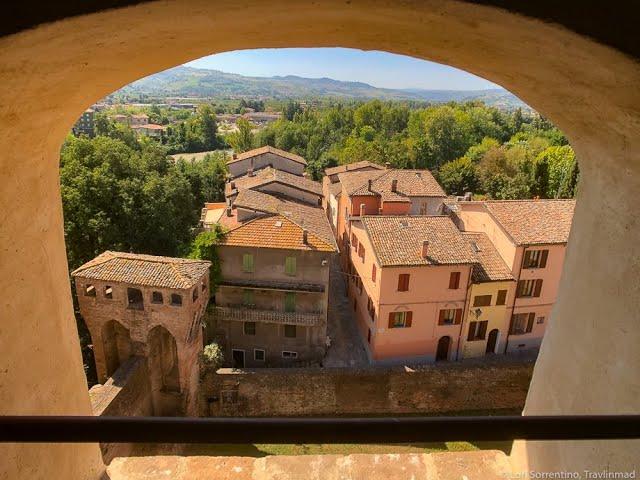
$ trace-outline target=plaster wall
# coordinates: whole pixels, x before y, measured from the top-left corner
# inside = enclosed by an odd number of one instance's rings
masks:
[[[640,223],[637,216],[637,193],[640,189],[640,66],[635,59],[564,28],[487,6],[452,0],[393,2],[386,0],[308,3],[290,0],[248,1],[164,0],[65,19],[0,39],[0,125],[4,134],[0,138],[0,210],[3,216],[0,231],[0,289],[9,301],[1,304],[0,414],[90,414],[90,410],[73,313],[66,262],[58,174],[59,149],[67,132],[87,106],[131,81],[205,55],[242,48],[336,46],[388,51],[451,64],[503,85],[553,121],[568,135],[580,161],[581,183],[558,296],[530,388],[524,414],[640,413],[640,330],[637,325],[640,308]],[[640,441],[583,441],[579,442],[516,442],[512,457],[522,470],[631,469],[636,465]],[[69,445],[7,444],[0,446],[0,478],[96,479],[102,469],[97,445]],[[154,50],[140,48],[142,42],[154,42]],[[50,371],[65,372],[52,381]]]
[[[253,168],[254,172],[268,166],[297,175],[303,176],[305,166],[298,162],[270,153],[266,153],[256,156],[236,161],[227,165],[229,172],[233,178],[247,174],[248,168]]]

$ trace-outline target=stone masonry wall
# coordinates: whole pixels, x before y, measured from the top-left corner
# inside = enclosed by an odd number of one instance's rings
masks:
[[[103,385],[98,384],[92,387],[89,392],[93,415],[98,416],[153,416],[151,387],[146,359],[142,357],[135,356],[128,359],[120,367]],[[131,445],[122,443],[100,443],[104,462],[108,464],[115,456],[127,456],[131,450]]]
[[[301,416],[419,414],[434,414],[450,412],[503,409],[523,409],[533,369],[533,362],[512,362],[500,361],[495,363],[465,362],[455,364],[427,366],[410,369],[405,367],[354,369],[267,369],[241,370],[223,369],[205,372],[201,382],[200,416]]]

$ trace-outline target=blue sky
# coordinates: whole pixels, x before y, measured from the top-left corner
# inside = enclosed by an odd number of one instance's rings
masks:
[[[342,48],[288,48],[286,49],[266,49],[233,51],[204,57],[186,64],[188,66],[212,69],[249,76],[259,76],[263,77],[291,75],[313,78],[327,77],[338,80],[349,81],[361,81],[377,87],[392,88],[411,88],[461,90],[475,90],[499,87],[493,83],[464,71],[449,66],[405,56],[378,51],[366,51]]]

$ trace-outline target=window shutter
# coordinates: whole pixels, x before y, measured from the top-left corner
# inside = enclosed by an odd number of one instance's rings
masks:
[[[535,281],[535,284],[533,296],[535,297],[539,297],[541,293],[542,283],[543,282],[542,279],[539,279]]]
[[[461,323],[462,315],[462,309],[456,309],[455,315],[455,319],[454,324],[459,324]]]
[[[483,339],[485,338],[488,322],[489,321],[483,321],[481,322],[480,323],[480,327],[478,335],[478,338]]]
[[[529,268],[531,265],[531,260],[532,252],[531,250],[527,250],[524,254],[523,265],[525,268]]]
[[[504,305],[506,304],[506,300],[507,290],[499,290],[497,296],[496,305]]]
[[[526,329],[526,333],[528,333],[532,331],[534,321],[535,317],[535,313],[531,312],[533,313],[529,313],[528,321]]]
[[[524,288],[525,281],[523,280],[519,280],[517,286],[516,297],[520,297],[522,296],[522,292]]]
[[[412,326],[412,311],[408,311],[406,314],[406,318],[405,325],[407,328]]]
[[[403,281],[403,276],[401,273],[398,277],[398,284],[397,289],[398,291],[402,291]]]
[[[394,314],[395,313],[391,312],[389,314],[388,324],[388,328],[394,328]]]
[[[372,266],[372,280],[375,284],[376,278],[376,266],[374,263]]]
[[[541,256],[541,258],[539,268],[545,268],[547,263],[548,254],[548,250],[543,250]]]
[[[513,314],[510,321],[509,332],[509,334],[513,334],[514,333],[515,319],[516,318],[515,314]]]
[[[444,322],[445,314],[445,310],[440,310],[439,313],[439,320],[438,322],[441,326]]]
[[[458,278],[459,272],[451,272],[450,277],[449,285],[449,289],[455,289],[457,288]]]
[[[294,257],[286,257],[285,264],[285,273],[292,276],[296,274],[296,258]]]
[[[471,341],[474,340],[476,326],[476,322],[470,322],[468,334],[467,339],[467,341]]]

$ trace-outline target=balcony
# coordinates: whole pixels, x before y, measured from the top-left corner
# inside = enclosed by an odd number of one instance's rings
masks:
[[[234,305],[230,306],[214,306],[214,315],[221,320],[247,322],[253,322],[307,326],[315,326],[321,323],[323,319],[323,313],[317,313],[287,312],[271,310],[259,309],[242,305]]]
[[[298,282],[275,281],[256,279],[225,279],[219,285],[223,287],[237,287],[253,289],[291,291],[314,292],[321,293],[325,291],[325,285],[321,284]]]

